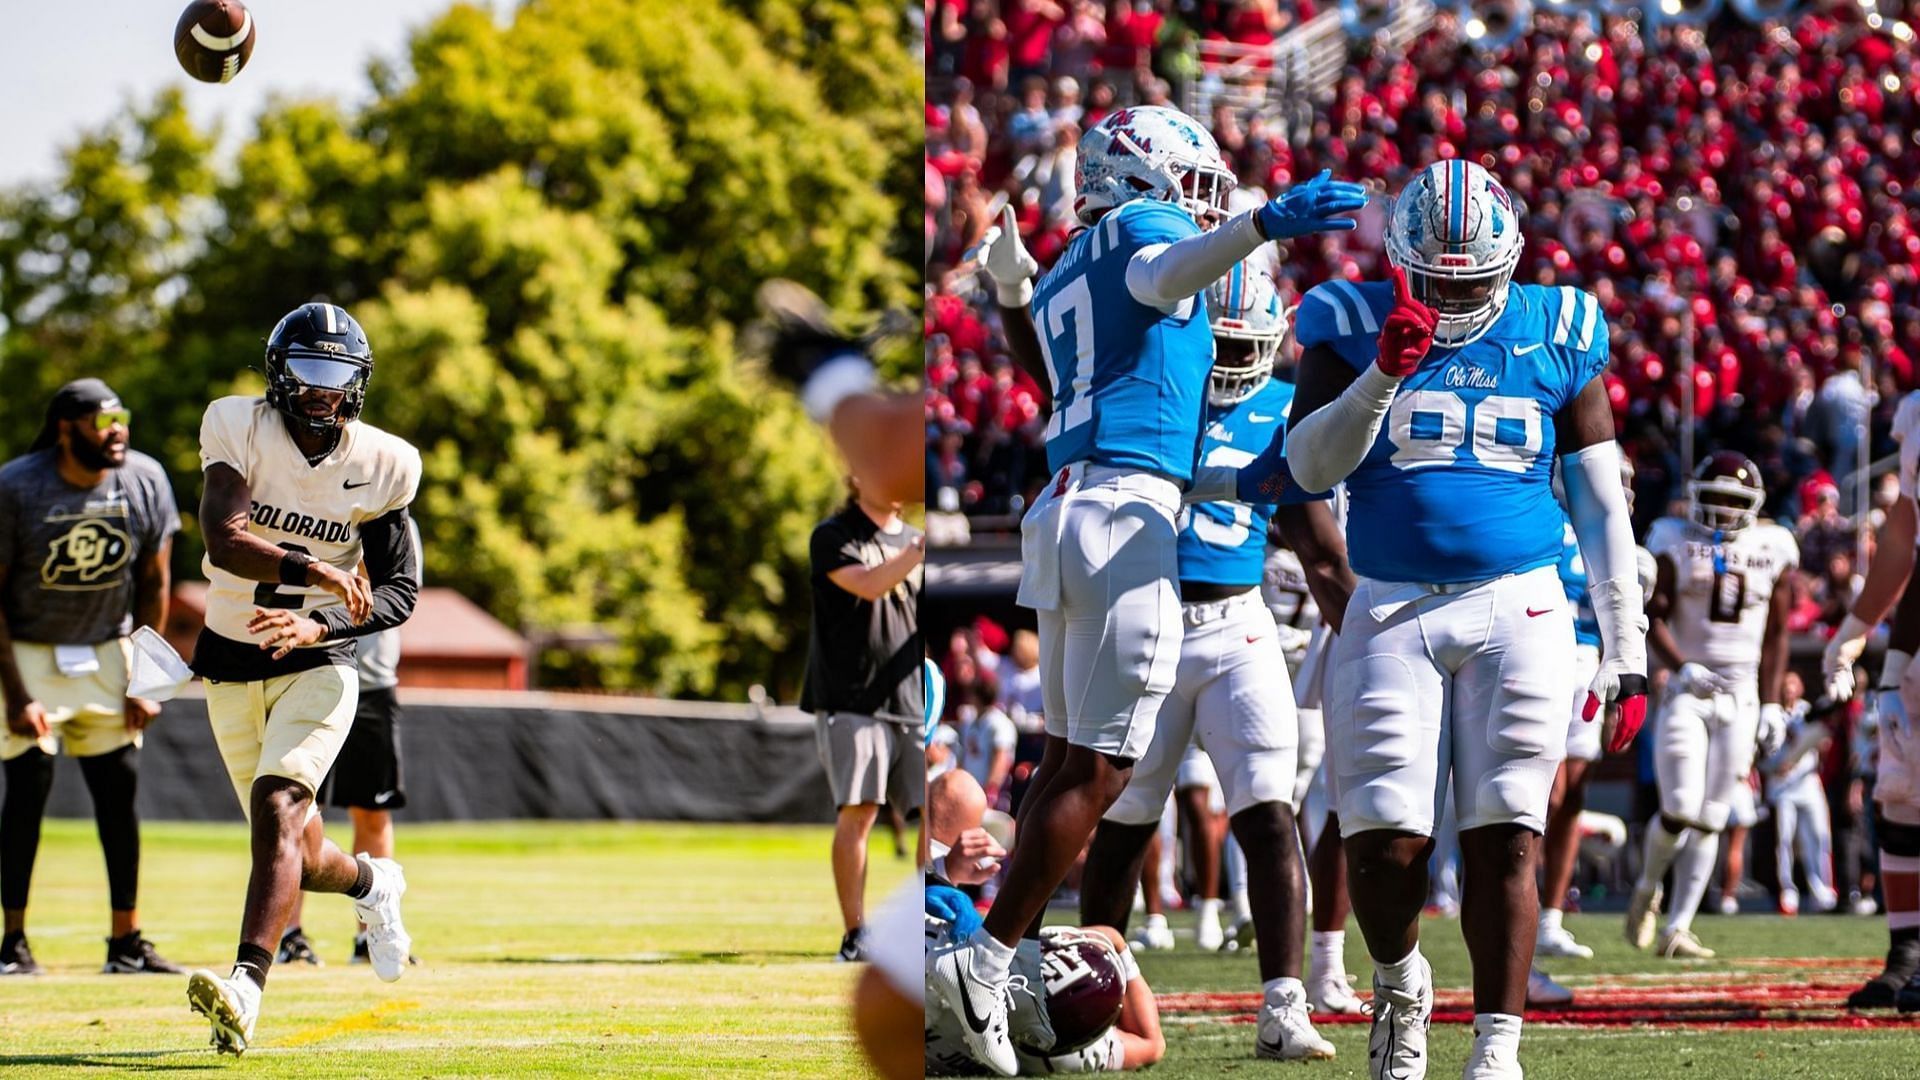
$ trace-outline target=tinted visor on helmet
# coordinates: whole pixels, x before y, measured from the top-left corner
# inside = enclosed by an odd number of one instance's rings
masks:
[[[354,388],[364,380],[366,368],[362,365],[344,361],[307,356],[289,356],[285,362],[286,372],[307,388],[345,392]]]

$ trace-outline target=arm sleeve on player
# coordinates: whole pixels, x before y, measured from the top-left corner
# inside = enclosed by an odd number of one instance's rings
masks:
[[[1200,293],[1264,243],[1250,211],[1234,217],[1217,229],[1168,243],[1153,243],[1141,248],[1129,260],[1126,271],[1126,283],[1131,296],[1141,304],[1157,308],[1168,308]]]
[[[1351,474],[1363,460],[1376,439],[1401,381],[1370,363],[1340,396],[1302,419],[1290,423],[1285,446],[1291,474],[1306,491],[1325,492]]]
[[[360,528],[364,559],[372,586],[372,611],[365,623],[353,624],[344,607],[330,607],[314,613],[313,617],[327,627],[326,640],[365,636],[398,626],[407,620],[415,608],[420,587],[420,556],[417,539],[406,510],[402,508],[363,523]]]
[[[244,418],[251,415],[251,408],[246,406],[246,399],[220,398],[210,404],[203,417],[200,435],[200,458],[203,471],[215,463],[228,465],[243,477],[247,476],[248,445],[250,432]],[[242,408],[233,407],[235,402],[242,403]]]
[[[1571,517],[1582,558],[1588,570],[1589,591],[1607,660],[1626,672],[1645,675],[1647,621],[1629,512],[1621,485],[1620,451],[1617,443],[1608,439],[1561,458]]]

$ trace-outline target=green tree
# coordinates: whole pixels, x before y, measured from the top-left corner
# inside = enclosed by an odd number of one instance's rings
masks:
[[[169,466],[189,520],[198,494],[197,420],[212,396],[259,392],[260,342],[281,313],[318,296],[350,307],[367,328],[378,360],[365,418],[418,444],[426,467],[419,503],[430,582],[458,588],[507,623],[543,633],[593,628],[590,647],[542,655],[546,681],[735,697],[752,681],[794,690],[805,644],[807,534],[840,493],[832,453],[787,390],[737,358],[734,342],[762,279],[785,275],[816,289],[843,318],[912,303],[918,274],[919,64],[905,62],[904,10],[894,1],[663,6],[650,0],[530,0],[505,27],[477,8],[459,4],[416,33],[403,66],[373,65],[373,100],[354,112],[327,102],[280,102],[261,117],[227,172],[210,169],[211,135],[193,129],[176,94],[161,95],[76,144],[57,183],[0,194],[0,374],[14,392],[0,398],[0,450],[21,450],[52,387],[83,372],[108,377],[137,410],[135,442]],[[178,569],[197,572],[200,541],[190,519]]]

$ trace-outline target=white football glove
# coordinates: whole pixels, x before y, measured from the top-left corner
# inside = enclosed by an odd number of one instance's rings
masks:
[[[1699,698],[1708,698],[1725,690],[1725,682],[1721,677],[1702,664],[1690,661],[1683,664],[1673,677],[1673,684],[1683,692]]]
[[[1854,667],[1864,650],[1867,636],[1872,630],[1870,626],[1849,612],[1829,642],[1823,656],[1823,669],[1828,697],[1837,702],[1849,700],[1855,690]]]
[[[1038,263],[1025,248],[1020,236],[1014,208],[1010,203],[1003,207],[999,224],[989,227],[969,256],[985,268],[988,275],[995,283],[996,298],[1001,307],[1024,308],[1031,302],[1032,283],[1039,270]]]
[[[1784,708],[1777,703],[1761,704],[1757,734],[1757,741],[1762,759],[1771,758],[1785,742],[1787,723],[1787,714]]]

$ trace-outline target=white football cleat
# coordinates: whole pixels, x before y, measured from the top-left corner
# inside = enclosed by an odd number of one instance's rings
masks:
[[[1144,922],[1128,939],[1135,950],[1158,951],[1167,951],[1175,948],[1175,941],[1164,914],[1147,915]]]
[[[1724,916],[1733,916],[1739,914],[1739,902],[1736,896],[1724,892],[1720,897],[1718,903],[1719,913]]]
[[[1664,957],[1670,959],[1710,959],[1715,957],[1715,951],[1701,944],[1696,936],[1688,929],[1674,927],[1661,936],[1658,951]]]
[[[1198,949],[1209,952],[1221,950],[1225,941],[1225,934],[1219,919],[1219,901],[1202,901],[1199,907],[1195,933],[1195,942]]]
[[[1311,1022],[1304,993],[1275,990],[1267,995],[1260,1013],[1256,1035],[1256,1058],[1286,1061],[1331,1060],[1336,1056],[1335,1047],[1315,1030]]]
[[[1463,1080],[1523,1080],[1524,1074],[1517,1060],[1506,1050],[1493,1047],[1476,1038],[1471,1048],[1469,1057],[1463,1072]]]
[[[975,949],[970,943],[962,942],[930,955],[927,961],[927,990],[941,997],[954,1017],[960,1018],[963,1040],[975,1060],[1003,1077],[1017,1075],[1019,1063],[1010,1035],[1010,1005],[1008,984],[989,985],[975,978],[971,969]]]
[[[1571,933],[1562,926],[1541,925],[1537,930],[1535,951],[1536,955],[1552,957],[1586,959],[1591,959],[1594,954],[1591,948],[1577,942]]]
[[[1649,888],[1635,887],[1623,927],[1625,940],[1636,949],[1645,950],[1653,944],[1663,892],[1662,888],[1657,884]]]
[[[1558,983],[1545,973],[1537,968],[1530,968],[1526,996],[1527,1007],[1556,1007],[1570,1004],[1574,997],[1572,990]]]
[[[1801,905],[1800,895],[1797,889],[1791,886],[1781,888],[1778,899],[1778,909],[1780,914],[1786,916],[1794,916],[1799,913]]]
[[[1306,984],[1308,1001],[1312,1013],[1336,1015],[1371,1015],[1372,1004],[1358,997],[1343,977],[1333,973],[1326,973],[1310,977]]]
[[[191,973],[187,989],[190,1006],[193,1010],[209,1020],[212,1026],[211,1043],[219,1052],[239,1056],[248,1049],[259,1012],[262,989],[247,976],[238,972],[226,978],[221,978],[211,971],[203,969]]]
[[[401,920],[400,900],[407,887],[400,865],[391,859],[371,857],[361,852],[355,859],[372,868],[372,886],[367,896],[353,901],[357,917],[366,927],[369,958],[376,975],[383,981],[395,982],[404,974],[410,958],[411,940]]]
[[[1418,998],[1410,1003],[1390,997],[1381,985],[1377,971],[1374,978],[1373,1018],[1369,1038],[1369,1075],[1372,1080],[1424,1080],[1427,1070],[1427,1039],[1434,997],[1434,991],[1430,964],[1422,956],[1421,963],[1423,978]]]

